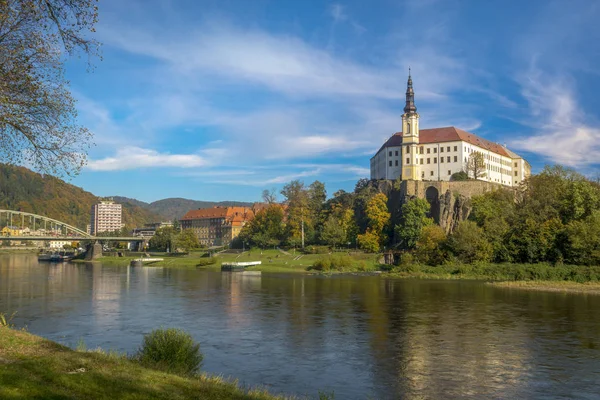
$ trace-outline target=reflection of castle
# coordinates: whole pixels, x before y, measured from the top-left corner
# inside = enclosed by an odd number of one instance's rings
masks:
[[[468,170],[469,159],[476,154],[481,154],[483,162],[479,176],[473,178],[509,186],[516,186],[531,174],[530,164],[520,156],[501,145],[454,127],[446,127],[420,130],[419,117],[415,103],[411,77],[409,73],[406,96],[406,103],[402,117],[402,130],[390,137],[370,160],[371,176],[372,180],[385,179],[448,181],[454,173]]]

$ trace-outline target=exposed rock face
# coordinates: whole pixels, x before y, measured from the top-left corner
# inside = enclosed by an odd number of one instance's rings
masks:
[[[470,198],[468,198],[461,194],[453,195],[448,189],[445,194],[441,195],[439,201],[439,224],[447,233],[451,233],[455,229],[459,222],[468,219],[472,209]]]

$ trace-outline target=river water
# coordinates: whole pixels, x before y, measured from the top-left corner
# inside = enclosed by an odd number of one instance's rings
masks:
[[[536,292],[492,287],[476,282],[428,281],[347,276],[327,277],[264,273],[260,276],[181,269],[119,267],[97,264],[39,264],[34,255],[0,255],[0,312],[19,312],[13,321],[31,332],[73,347],[82,339],[89,348],[99,347],[132,353],[139,347],[144,334],[157,327],[178,327],[190,332],[200,344],[205,357],[203,371],[238,378],[241,384],[264,386],[272,392],[316,397],[318,391],[335,393],[335,399],[488,398],[565,398],[600,399],[600,296]]]

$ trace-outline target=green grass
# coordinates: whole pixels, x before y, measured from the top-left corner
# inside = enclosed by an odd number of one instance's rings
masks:
[[[245,390],[234,383],[221,378],[204,375],[188,378],[145,368],[121,355],[113,353],[109,354],[100,351],[82,352],[73,350],[37,336],[21,331],[0,327],[0,399],[124,399],[128,400],[147,399],[195,399],[216,400],[227,399],[270,400],[284,398],[271,395],[263,390]]]
[[[510,263],[496,264],[487,263],[469,264],[448,263],[440,266],[432,266],[413,264],[391,268],[390,275],[405,277],[443,279],[464,279],[498,281],[525,281],[572,282],[577,283],[600,282],[600,266],[553,265],[544,263],[532,264],[514,264]]]

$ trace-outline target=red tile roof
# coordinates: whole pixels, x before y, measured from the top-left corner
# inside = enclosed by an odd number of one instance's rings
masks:
[[[475,145],[506,157],[512,157],[502,145],[490,141],[482,138],[476,135],[454,127],[441,127],[443,128],[423,129],[419,131],[419,144],[427,144],[448,142],[457,141],[464,141],[473,145]],[[378,153],[383,149],[387,147],[394,147],[402,145],[402,132],[397,132],[379,149]]]
[[[254,215],[253,211],[247,207],[223,207],[215,206],[217,207],[191,210],[186,213],[181,220],[207,219],[212,218],[223,218],[228,220],[234,225],[238,225],[246,221],[253,219]]]

